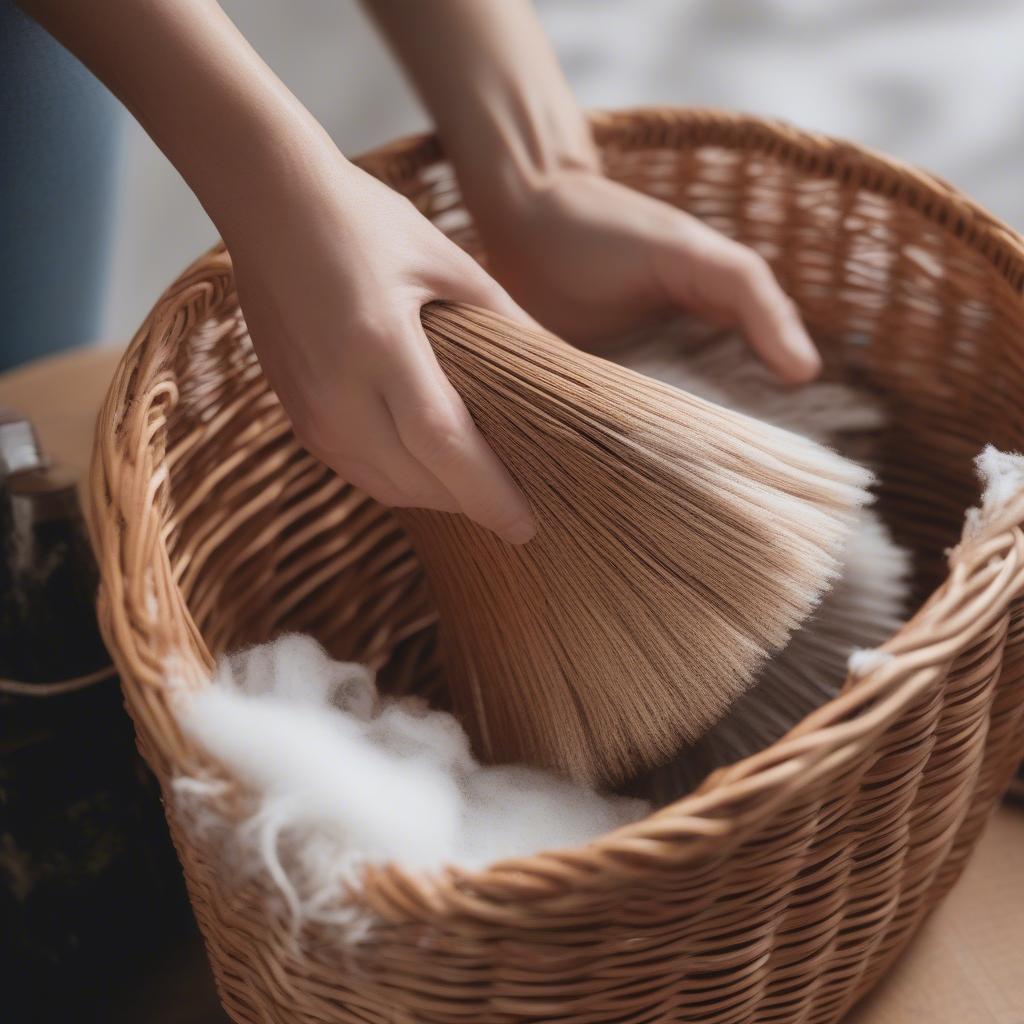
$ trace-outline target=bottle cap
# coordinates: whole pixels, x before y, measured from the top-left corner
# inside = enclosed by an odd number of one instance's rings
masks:
[[[31,423],[27,418],[12,410],[0,408],[0,479],[8,475],[36,468],[45,464],[45,459],[35,431]]]

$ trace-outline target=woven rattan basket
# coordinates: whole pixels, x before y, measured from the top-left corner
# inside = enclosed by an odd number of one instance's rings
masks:
[[[358,896],[381,920],[368,944],[343,951],[320,933],[296,936],[257,876],[234,881],[177,814],[169,782],[178,773],[219,775],[176,729],[163,668],[172,657],[186,685],[201,686],[216,653],[293,628],[315,634],[335,656],[370,662],[391,688],[436,688],[433,616],[417,564],[392,516],[300,451],[251,351],[237,305],[229,260],[220,248],[197,261],[162,297],[120,365],[100,418],[92,484],[92,525],[102,571],[100,614],[144,752],[165,786],[169,818],[224,1003],[234,1020],[250,1022],[637,1022],[834,1022],[879,978],[957,877],[1020,756],[1022,738],[1024,538],[1015,516],[946,560],[977,490],[970,462],[986,441],[1009,450],[1020,444],[1024,403],[1024,243],[947,184],[846,143],[756,119],[706,112],[655,110],[597,116],[593,124],[611,176],[685,208],[768,257],[825,351],[829,375],[868,386],[886,399],[892,419],[883,444],[881,509],[899,541],[916,551],[919,613],[888,645],[894,659],[862,678],[772,748],[711,778],[696,794],[587,847],[424,880],[390,867],[373,868]],[[418,137],[371,154],[361,162],[472,251],[474,234],[435,139]],[[230,815],[239,804],[238,788],[226,779],[220,807]]]

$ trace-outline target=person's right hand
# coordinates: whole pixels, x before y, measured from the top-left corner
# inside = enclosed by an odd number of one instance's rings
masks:
[[[318,131],[299,149],[293,142],[281,168],[260,170],[261,179],[244,187],[215,217],[232,257],[242,311],[264,371],[281,400],[301,444],[338,473],[383,504],[461,512],[515,544],[527,541],[536,528],[527,502],[476,426],[437,362],[420,322],[421,306],[435,300],[453,300],[483,307],[525,323],[532,323],[492,278],[402,197],[344,159],[327,136]]]
[[[475,261],[442,235],[404,199],[347,162],[321,127],[253,51],[215,0],[154,0],[146,3],[100,0],[80,4],[51,0],[20,0],[33,15],[122,99],[191,187],[223,236],[233,260],[241,306],[260,360],[302,443],[342,476],[385,504],[459,511],[511,541],[524,543],[534,532],[533,516],[523,495],[485,441],[435,359],[420,322],[420,307],[433,300],[460,300],[524,321],[525,315]]]

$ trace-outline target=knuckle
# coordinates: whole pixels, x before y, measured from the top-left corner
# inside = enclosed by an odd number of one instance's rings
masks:
[[[743,258],[743,278],[750,287],[769,287],[775,284],[774,274],[768,262],[759,254],[749,248]]]
[[[465,426],[459,422],[458,418],[447,413],[436,410],[420,410],[410,415],[409,430],[407,444],[412,452],[426,463],[436,465],[447,465],[459,457],[464,449]]]
[[[800,308],[796,301],[790,296],[783,292],[779,301],[781,315],[791,320],[799,323],[802,322],[802,313]]]
[[[346,479],[350,479],[346,472],[352,465],[358,447],[353,443],[356,433],[337,408],[325,408],[312,401],[298,416],[292,418],[292,429],[298,442],[302,448],[329,466]]]
[[[383,319],[369,311],[355,311],[350,317],[343,330],[343,347],[350,351],[357,350],[370,353],[384,353],[392,347],[398,332]]]
[[[396,491],[390,495],[390,500],[381,503],[393,508],[430,508],[435,504],[428,493],[416,490],[407,490],[400,493]]]
[[[391,508],[403,506],[402,495],[400,490],[379,474],[371,471],[364,464],[346,458],[337,463],[334,467],[339,477],[369,496],[379,504]]]
[[[359,487],[382,507],[393,509],[413,507],[400,492],[388,488],[376,487]]]
[[[751,281],[756,280],[768,270],[767,264],[761,256],[752,249],[738,244],[730,255],[730,267],[736,278],[742,281]]]
[[[435,426],[429,430],[422,433],[418,442],[420,447],[419,454],[428,463],[439,466],[446,466],[457,460],[463,450],[461,433],[449,426]]]

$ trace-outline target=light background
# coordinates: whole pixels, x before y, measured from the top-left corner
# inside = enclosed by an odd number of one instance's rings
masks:
[[[582,104],[597,107],[661,104],[716,105],[786,118],[802,126],[852,138],[924,166],[961,187],[1017,229],[1024,229],[1024,7],[1020,0],[538,0],[540,13]],[[401,134],[427,127],[427,120],[354,0],[224,0],[223,6],[270,65],[328,129],[344,152],[354,154]],[[187,187],[133,121],[125,134],[121,185],[122,197],[103,336],[111,342],[128,338],[163,288],[215,238],[215,231]]]

